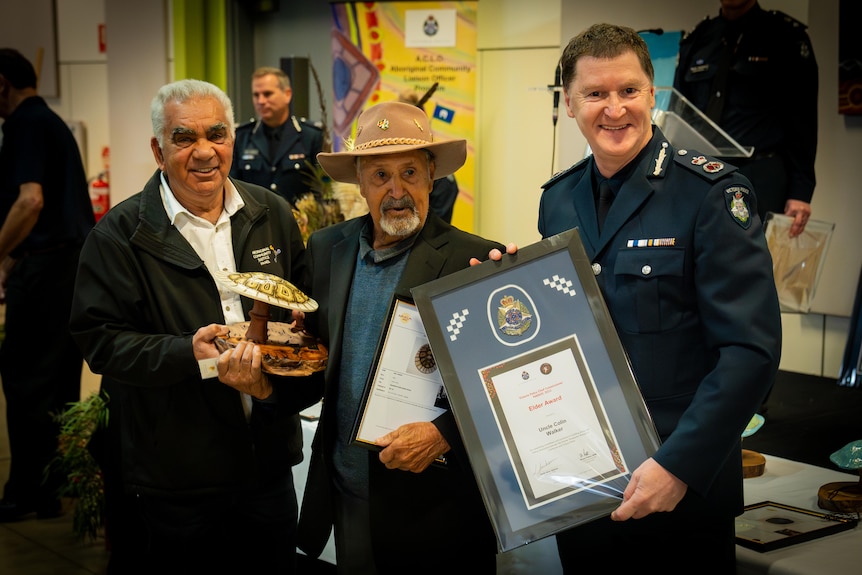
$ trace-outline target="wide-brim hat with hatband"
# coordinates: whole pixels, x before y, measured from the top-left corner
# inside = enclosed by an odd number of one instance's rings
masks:
[[[362,112],[357,120],[356,137],[351,141],[345,142],[346,150],[339,152],[322,152],[317,155],[318,162],[330,177],[337,181],[359,184],[356,167],[356,157],[401,153],[416,150],[427,150],[433,155],[435,164],[434,178],[438,179],[452,174],[462,166],[466,160],[466,139],[442,140],[435,141],[428,118],[424,111],[410,104],[394,101],[388,101],[373,106]]]

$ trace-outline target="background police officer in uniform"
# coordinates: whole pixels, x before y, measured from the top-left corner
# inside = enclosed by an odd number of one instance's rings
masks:
[[[323,134],[320,128],[290,115],[289,109],[292,93],[289,78],[280,68],[262,67],[254,71],[252,78],[253,101],[257,118],[237,128],[231,177],[262,186],[279,194],[293,204],[306,193],[313,191],[307,180],[312,176],[308,163],[316,164],[316,155],[322,151]]]
[[[756,0],[722,0],[719,17],[705,19],[681,42],[674,86],[740,144],[755,147],[752,159],[736,158],[730,159],[751,181],[756,189],[758,210],[761,219],[769,211],[794,217],[789,235],[794,236],[802,232],[811,212],[810,203],[815,185],[815,160],[817,137],[818,70],[806,26],[781,12],[763,10]],[[788,82],[793,84],[792,95],[778,93]]]

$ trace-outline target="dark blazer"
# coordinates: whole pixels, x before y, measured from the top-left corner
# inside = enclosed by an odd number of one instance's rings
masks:
[[[577,226],[616,327],[663,442],[655,456],[656,461],[687,484],[690,490],[714,503],[722,512],[741,513],[742,503],[741,434],[769,388],[779,365],[782,327],[771,262],[749,181],[732,167],[692,151],[675,150],[656,127],[651,142],[618,193],[608,215],[602,233],[598,233],[592,183],[593,158],[586,159],[546,183],[541,200],[538,228],[544,238]]]
[[[395,560],[399,556],[417,561],[440,561],[441,553],[451,553],[453,549],[466,548],[465,552],[490,554],[492,560],[496,549],[494,536],[451,412],[447,412],[433,421],[452,448],[447,455],[447,469],[433,465],[420,474],[387,469],[380,463],[376,452],[370,452],[371,530],[377,557]],[[372,222],[369,215],[318,230],[310,237],[306,254],[309,275],[305,286],[320,307],[307,318],[309,329],[321,337],[329,349],[323,408],[313,443],[308,477],[300,515],[300,549],[312,556],[318,556],[326,543],[332,524],[331,493],[333,488],[331,456],[336,434],[335,405],[327,403],[327,398],[334,398],[338,384],[342,345],[344,318],[357,257],[361,229]],[[410,288],[467,267],[470,257],[484,258],[491,248],[505,249],[502,245],[456,229],[430,213],[413,247],[401,279],[394,293],[411,298]],[[393,294],[380,294],[388,299]]]

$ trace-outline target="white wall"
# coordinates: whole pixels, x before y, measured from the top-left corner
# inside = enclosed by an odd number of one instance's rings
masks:
[[[554,130],[552,119],[552,93],[547,88],[554,83],[554,71],[560,52],[560,0],[533,0],[525,11],[521,0],[480,0],[478,4],[478,58],[476,187],[475,232],[505,243],[514,242],[522,246],[538,241],[537,218],[541,184],[553,174]]]

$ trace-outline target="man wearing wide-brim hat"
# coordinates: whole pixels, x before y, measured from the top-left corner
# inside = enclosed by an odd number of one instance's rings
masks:
[[[393,295],[411,299],[410,288],[467,267],[471,258],[504,246],[454,228],[429,211],[429,199],[434,179],[455,172],[466,160],[466,140],[436,140],[423,110],[401,102],[385,102],[367,109],[357,120],[356,136],[344,152],[320,153],[316,158],[334,180],[357,183],[370,211],[367,215],[318,230],[309,237],[307,253],[308,276],[302,284],[319,303],[319,310],[307,317],[308,329],[322,338],[329,350],[323,407],[314,442],[300,519],[299,547],[310,556],[319,556],[334,525],[335,531],[337,573],[437,573],[443,565],[466,561],[476,573],[496,573],[496,541],[454,420],[449,409],[432,421],[405,424],[378,439],[379,451],[352,445],[352,431]],[[446,466],[431,463],[444,455]]]

